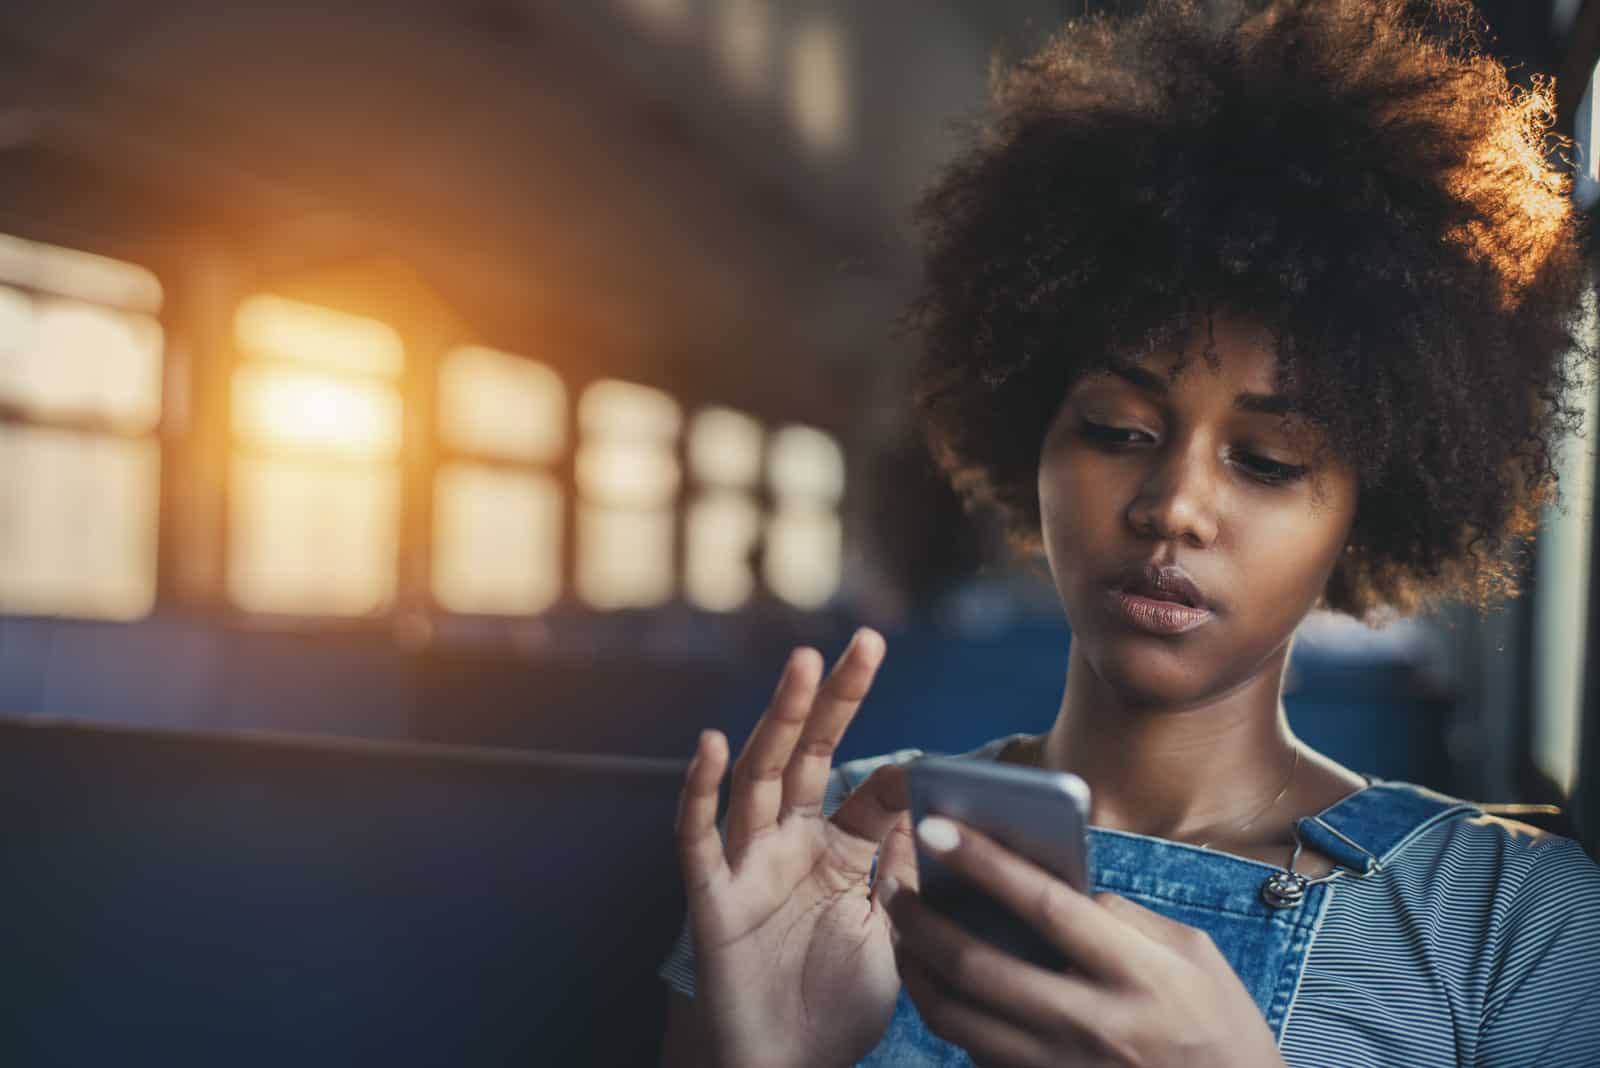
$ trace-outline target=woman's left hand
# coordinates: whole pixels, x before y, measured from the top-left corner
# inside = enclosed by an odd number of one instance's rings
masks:
[[[1101,1065],[1196,1068],[1283,1065],[1275,1039],[1249,993],[1206,933],[1164,917],[1114,894],[1084,896],[1028,861],[969,828],[939,818],[931,841],[919,830],[918,841],[952,871],[976,885],[1031,924],[1069,959],[1071,970],[1061,973],[1038,968],[972,937],[906,887],[893,894],[888,908],[898,936],[896,958],[905,988],[929,1028],[985,1066]],[[955,846],[937,850],[951,830],[959,832]]]

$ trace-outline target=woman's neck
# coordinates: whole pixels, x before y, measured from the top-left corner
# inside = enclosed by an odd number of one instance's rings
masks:
[[[1041,740],[1035,757],[1043,766],[1077,773],[1089,784],[1094,802],[1092,821],[1096,826],[1183,841],[1224,840],[1287,789],[1298,775],[1295,738],[1288,727],[1281,699],[1281,680],[1288,646],[1248,682],[1216,700],[1187,705],[1133,704],[1110,689],[1074,648],[1070,656],[1065,691],[1055,724]]]

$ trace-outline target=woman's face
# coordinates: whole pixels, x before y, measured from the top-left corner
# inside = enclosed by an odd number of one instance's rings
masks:
[[[1267,333],[1241,321],[1217,319],[1213,335],[1220,363],[1215,369],[1201,356],[1206,336],[1198,330],[1181,375],[1170,378],[1173,357],[1153,357],[1082,379],[1067,396],[1043,443],[1038,477],[1044,546],[1078,649],[1103,681],[1135,703],[1191,703],[1219,697],[1247,683],[1265,668],[1276,670],[1293,630],[1318,599],[1345,545],[1355,512],[1356,479],[1347,466],[1314,457],[1314,431],[1273,388],[1276,363]]]

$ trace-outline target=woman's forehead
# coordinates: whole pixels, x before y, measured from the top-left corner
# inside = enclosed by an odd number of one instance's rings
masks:
[[[1222,386],[1239,393],[1266,396],[1282,393],[1286,385],[1280,378],[1280,364],[1274,336],[1262,326],[1246,321],[1218,317],[1209,331],[1203,322],[1174,345],[1113,362],[1099,374],[1159,393],[1196,385],[1206,388]]]

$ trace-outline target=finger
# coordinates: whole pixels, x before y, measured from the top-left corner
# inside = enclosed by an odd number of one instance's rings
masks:
[[[896,890],[887,904],[898,936],[897,956],[926,966],[955,995],[1037,1033],[1055,1034],[1088,1025],[1100,1010],[1102,998],[1088,981],[1076,975],[1065,975],[1032,965],[972,935],[913,891]]]
[[[1095,894],[1095,902],[1103,909],[1157,943],[1181,950],[1202,950],[1215,948],[1210,936],[1202,930],[1164,916],[1120,895],[1109,893]]]
[[[784,775],[783,806],[785,812],[820,812],[835,749],[869,689],[887,647],[882,636],[870,628],[863,627],[857,631],[818,694]]]
[[[676,828],[679,857],[687,894],[691,901],[729,875],[722,842],[716,823],[719,785],[727,762],[728,750],[726,737],[719,731],[708,730],[701,733],[695,754],[688,767],[679,801]]]
[[[890,878],[895,879],[898,885],[918,889],[919,883],[911,818],[909,811],[901,814],[882,845],[878,861],[877,876],[878,881]]]
[[[975,1062],[1023,1066],[1058,1064],[1058,1057],[1036,1037],[960,998],[933,974],[913,960],[905,960],[900,966],[900,975],[906,991],[929,1030],[939,1037],[965,1050]]]
[[[849,796],[831,818],[832,825],[844,833],[844,853],[856,865],[865,871],[874,856],[894,838],[897,824],[904,824],[900,837],[904,839],[899,849],[904,850],[910,845],[909,796],[903,767],[888,765],[878,769]],[[900,881],[915,885],[914,850],[911,877]],[[880,858],[878,878],[884,877],[884,865]]]
[[[917,844],[935,855],[940,863],[985,891],[1032,926],[1084,971],[1117,979],[1135,971],[1150,949],[1148,939],[1119,921],[1091,898],[1074,890],[1026,858],[1019,856],[971,828],[940,817],[926,817],[917,827]]]
[[[902,817],[909,815],[909,796],[904,769],[894,765],[887,765],[877,769],[844,801],[832,817],[832,822],[847,834],[870,843],[875,850]]]
[[[783,797],[783,774],[810,715],[823,662],[817,650],[803,647],[792,651],[768,707],[758,722],[734,766],[728,816],[728,839],[730,851],[737,857],[753,836],[776,824]]]

